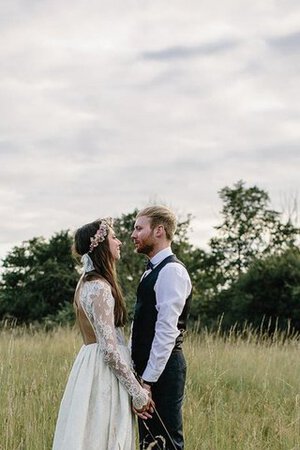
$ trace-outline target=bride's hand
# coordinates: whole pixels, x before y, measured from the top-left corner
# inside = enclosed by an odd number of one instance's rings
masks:
[[[154,410],[155,404],[151,397],[149,395],[149,399],[148,402],[145,406],[140,409],[137,409],[132,406],[132,409],[135,414],[141,419],[146,420],[150,418],[152,418],[152,414]]]

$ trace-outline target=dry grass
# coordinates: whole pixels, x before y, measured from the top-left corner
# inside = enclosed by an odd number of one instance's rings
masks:
[[[190,337],[186,343],[186,352],[189,362],[189,371],[185,409],[185,430],[189,450],[203,449],[208,450],[255,450],[293,450],[300,449],[300,370],[299,343],[295,338],[286,342],[280,334],[272,342],[262,336],[260,340],[250,332],[247,339],[232,336],[223,340],[219,335],[204,334]]]
[[[265,450],[300,450],[300,364],[298,339],[286,341],[279,334],[273,342],[261,336],[260,338],[250,332],[247,338],[234,336],[224,339],[218,334],[192,334],[186,339],[185,352],[188,362],[188,378],[184,410],[186,443],[186,450],[234,450]],[[52,332],[34,332],[14,329],[0,331],[0,450],[50,450],[58,408],[70,367],[81,344],[81,338],[71,329],[58,329]]]

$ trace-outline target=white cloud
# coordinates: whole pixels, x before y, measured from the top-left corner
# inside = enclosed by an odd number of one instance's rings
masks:
[[[283,192],[297,192],[299,184],[299,89],[300,5],[295,0],[242,2],[238,0],[182,1],[123,2],[66,0],[27,1],[8,0],[1,5],[0,78],[0,196],[1,230],[0,257],[13,245],[37,235],[47,236],[64,228],[73,228],[100,215],[118,215],[144,205],[152,198],[162,198],[177,210],[194,214],[194,241],[204,246],[219,220],[220,203],[217,192],[224,186],[242,179],[268,190],[276,206]]]

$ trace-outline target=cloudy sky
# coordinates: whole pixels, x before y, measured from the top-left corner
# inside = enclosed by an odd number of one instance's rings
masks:
[[[194,216],[192,238],[196,245],[204,247],[220,220],[218,190],[242,178],[249,185],[255,184],[269,192],[274,209],[279,209],[299,191],[300,83],[300,0],[171,0],[132,1],[78,0],[1,0],[0,7],[0,218],[0,257],[22,241],[41,235],[47,237],[63,229],[73,229],[99,216],[118,216],[155,201],[167,203],[183,216],[190,213]]]

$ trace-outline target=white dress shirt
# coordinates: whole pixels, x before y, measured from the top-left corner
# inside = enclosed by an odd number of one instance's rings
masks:
[[[191,282],[187,270],[180,264],[172,262],[167,264],[160,270],[154,289],[156,296],[157,321],[155,327],[155,333],[147,365],[142,377],[145,381],[156,382],[163,371],[174,347],[176,339],[180,332],[177,327],[178,320],[183,310],[187,298],[191,292]],[[157,253],[150,261],[155,267],[167,257],[173,254],[172,249],[169,247]],[[150,269],[144,273],[143,277],[148,275],[152,269]]]

